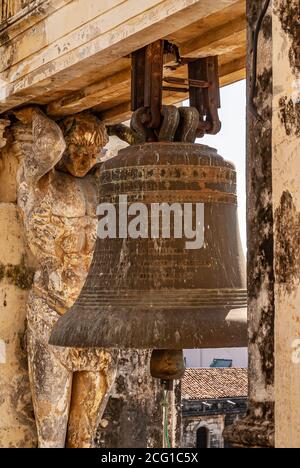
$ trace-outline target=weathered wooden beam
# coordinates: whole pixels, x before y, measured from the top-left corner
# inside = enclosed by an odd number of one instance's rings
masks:
[[[140,2],[133,0],[104,0],[100,2],[89,0],[66,1],[60,8],[50,8],[54,0],[49,0],[49,14],[36,24],[35,28],[25,29],[24,24],[22,31],[11,40],[6,40],[0,51],[0,113],[12,108],[34,100],[46,94],[67,88],[69,83],[73,80],[88,76],[96,76],[100,69],[139,48],[176,31],[187,26],[196,20],[203,18],[232,5],[236,4],[238,0],[176,0],[144,0]],[[9,28],[5,31],[7,39],[9,37]]]
[[[82,111],[92,107],[100,106],[102,103],[107,102],[112,98],[125,93],[130,87],[130,69],[127,69],[115,75],[104,79],[79,91],[62,98],[50,104],[47,109],[47,113],[54,117],[59,117]],[[217,30],[208,31],[207,34],[195,38],[191,41],[186,42],[181,48],[181,52],[184,57],[199,57],[213,55],[218,55],[231,53],[240,48],[244,45],[246,54],[246,20],[244,15],[233,21],[222,26]],[[239,61],[232,61],[229,74],[233,74],[232,76],[232,82],[237,81],[234,75],[237,74],[240,78],[241,71],[245,66],[245,59],[239,59],[243,61],[242,67]],[[228,77],[225,84],[229,84],[231,81]]]
[[[208,31],[203,34],[188,41],[180,47],[180,52],[183,57],[205,57],[209,55],[220,55],[232,52],[238,48],[244,43],[246,47],[246,16],[242,15],[230,22],[222,25],[219,27]]]
[[[131,110],[131,101],[129,100],[125,102],[106,111],[101,113],[100,114],[101,119],[108,125],[112,125],[127,121],[131,118],[132,111]]]
[[[48,105],[47,110],[47,114],[55,117],[59,117],[69,115],[83,111],[89,108],[94,107],[99,103],[107,102],[115,96],[125,93],[130,87],[131,77],[130,70],[128,68],[118,73],[113,75],[83,89],[66,96]]]

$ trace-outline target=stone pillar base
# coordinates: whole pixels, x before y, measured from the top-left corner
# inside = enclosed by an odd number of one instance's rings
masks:
[[[236,448],[274,448],[275,444],[274,403],[265,404],[267,403],[260,404],[254,403],[253,402],[247,416],[243,419],[236,421],[236,423],[226,428],[223,435],[226,441]]]

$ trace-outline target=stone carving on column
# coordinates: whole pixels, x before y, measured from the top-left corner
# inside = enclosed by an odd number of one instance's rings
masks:
[[[4,138],[4,134],[6,127],[8,127],[10,125],[10,121],[5,119],[0,119],[0,149],[4,147],[6,144],[6,138]]]
[[[42,113],[38,108],[32,107],[14,113],[23,125],[32,125],[32,142],[22,142],[20,146],[23,153],[18,179],[18,206],[24,224],[29,246],[37,261],[38,265],[27,307],[28,331],[28,355],[30,379],[40,448],[88,448],[92,447],[96,430],[106,405],[116,372],[116,353],[99,349],[69,349],[50,346],[48,342],[52,328],[60,315],[73,305],[83,286],[92,258],[96,236],[97,216],[96,218],[98,166],[101,149],[109,142],[104,124],[92,114],[86,113],[67,118],[59,126]]]

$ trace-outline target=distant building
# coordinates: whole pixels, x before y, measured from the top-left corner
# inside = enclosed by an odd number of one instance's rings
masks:
[[[244,368],[248,367],[248,348],[229,348],[227,349],[201,349],[185,350],[184,353],[186,365],[187,368],[199,368],[222,367]],[[217,365],[215,361],[219,362],[221,364]]]
[[[182,382],[182,448],[228,448],[229,446],[224,442],[223,435],[224,428],[245,415],[247,411],[248,397],[248,380],[247,369],[225,368],[213,368],[209,369],[187,369],[187,370]]]

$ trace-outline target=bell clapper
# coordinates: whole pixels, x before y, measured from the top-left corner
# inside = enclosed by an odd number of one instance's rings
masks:
[[[163,448],[172,448],[172,443],[174,431],[171,430],[172,435],[171,437],[169,428],[173,426],[173,413],[172,409],[175,405],[174,396],[174,381],[182,379],[185,369],[183,354],[183,350],[168,350],[153,350],[150,363],[150,368],[152,377],[160,379],[163,392],[163,400],[162,404],[163,408],[163,420],[164,428],[163,435],[164,439]]]
[[[150,369],[152,377],[159,379],[163,381],[168,381],[181,380],[183,376],[185,371],[185,367],[183,354],[183,350],[153,350],[150,363]]]

